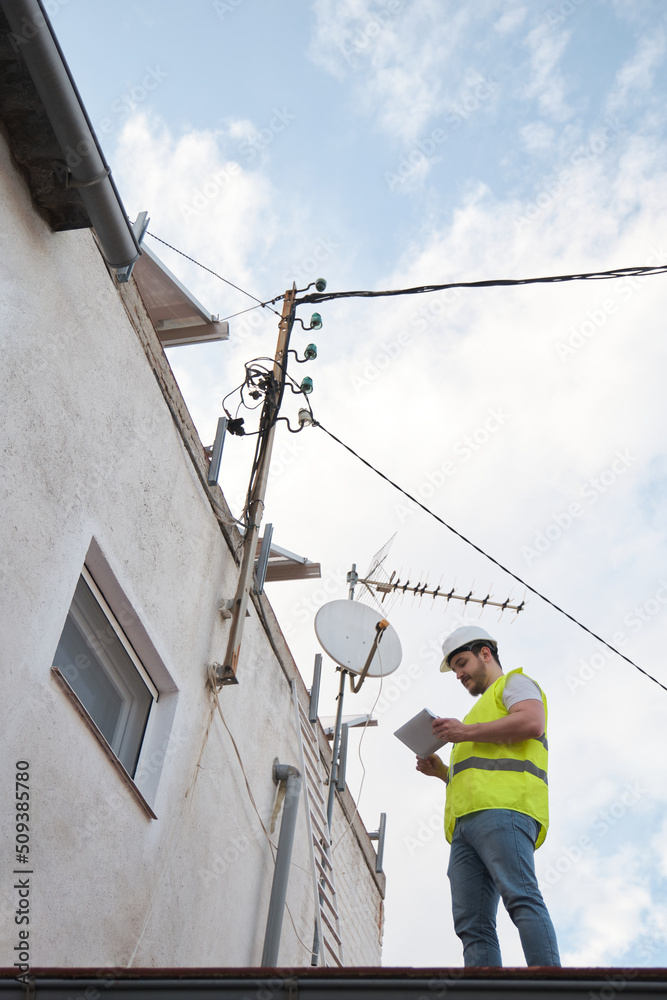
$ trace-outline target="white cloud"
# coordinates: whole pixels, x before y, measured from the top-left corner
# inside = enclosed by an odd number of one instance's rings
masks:
[[[664,878],[667,878],[667,817],[662,823],[654,835],[651,841],[651,847],[657,858],[657,864],[660,875]]]
[[[470,87],[491,79],[461,62],[460,54],[469,33],[475,31],[480,19],[489,18],[499,5],[495,0],[478,3],[474,9],[454,3],[425,0],[418,5],[401,2],[374,3],[370,0],[347,0],[340,4],[331,0],[316,0],[313,6],[316,20],[310,53],[313,60],[341,80],[348,79],[353,82],[356,104],[386,132],[407,142],[415,141],[431,120],[453,110],[470,95]]]
[[[501,34],[506,35],[516,30],[523,22],[528,14],[528,8],[518,3],[512,8],[505,10],[494,24],[494,30]]]
[[[231,138],[237,140],[243,140],[247,142],[250,138],[256,134],[257,130],[256,125],[248,119],[239,119],[237,120],[231,120],[228,124],[228,133]]]
[[[530,52],[531,79],[525,89],[525,97],[536,99],[543,114],[550,119],[561,122],[571,117],[572,113],[566,102],[566,85],[563,77],[557,68],[570,38],[570,33],[566,31],[555,32],[548,23],[541,23],[528,34],[525,43]]]
[[[633,57],[626,62],[616,74],[615,86],[608,99],[607,106],[609,114],[620,114],[636,109],[639,102],[645,103],[650,94],[656,70],[663,65],[666,40],[664,28],[659,27],[650,34],[640,39]]]
[[[129,214],[147,208],[151,217],[151,231],[188,252],[195,247],[211,248],[203,263],[242,287],[255,292],[254,268],[257,256],[263,256],[274,237],[275,216],[272,207],[272,190],[264,175],[250,168],[250,161],[241,157],[236,141],[240,133],[236,124],[228,132],[208,130],[190,131],[177,137],[164,123],[137,113],[124,126],[117,149],[117,173]],[[181,265],[191,277],[196,289],[204,284],[203,275],[182,260]],[[240,309],[250,304],[228,289],[219,298],[241,302]],[[205,288],[214,288],[218,299],[218,285],[206,278]]]
[[[628,845],[613,856],[595,857],[579,863],[576,877],[567,881],[567,907],[572,921],[578,928],[578,942],[561,956],[564,965],[602,967],[616,964],[632,942],[641,936],[651,900],[644,860],[640,848]]]
[[[520,136],[525,148],[528,152],[532,152],[548,150],[553,144],[554,140],[554,129],[542,121],[528,123],[520,128]]]

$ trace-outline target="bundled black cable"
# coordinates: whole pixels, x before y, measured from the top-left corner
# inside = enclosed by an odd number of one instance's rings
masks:
[[[543,283],[557,283],[586,280],[602,280],[636,276],[637,277],[667,273],[667,265],[660,266],[619,268],[612,270],[530,278],[514,279],[493,279],[474,281],[464,281],[425,285],[401,289],[372,291],[368,290],[360,290],[343,292],[311,293],[296,300],[296,304],[314,304],[341,298],[369,298],[421,294],[457,288],[483,288],[513,286]]]

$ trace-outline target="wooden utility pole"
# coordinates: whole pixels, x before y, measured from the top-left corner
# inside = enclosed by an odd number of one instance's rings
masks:
[[[260,523],[262,518],[277,418],[282,395],[290,336],[294,322],[294,305],[297,285],[293,284],[292,289],[285,293],[273,370],[273,386],[268,389],[265,399],[260,427],[260,439],[257,453],[258,464],[248,505],[247,525],[243,543],[243,555],[235,598],[233,603],[231,627],[224,662],[218,667],[217,680],[219,684],[238,684],[236,676],[247,606],[253,582],[254,566]]]

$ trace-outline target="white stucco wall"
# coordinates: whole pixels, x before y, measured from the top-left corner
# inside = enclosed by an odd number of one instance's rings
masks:
[[[0,137],[0,402],[4,442],[0,483],[0,633],[3,686],[2,753],[0,757],[0,835],[7,846],[14,843],[14,763],[22,758],[30,762],[30,949],[32,966],[257,966],[261,957],[273,868],[271,852],[251,802],[239,760],[204,682],[207,664],[223,659],[229,625],[217,611],[220,600],[233,596],[237,570],[140,341],[88,231],[53,234],[38,217]],[[158,819],[148,818],[50,673],[51,663],[85,559],[114,610],[126,609],[133,641],[161,693],[143,762],[143,789]],[[237,685],[222,689],[219,699],[263,823],[268,827],[276,791],[272,778],[273,760],[299,765],[291,686],[251,605],[243,642]],[[308,966],[314,914],[303,804],[297,828],[279,962],[286,966]],[[348,964],[379,964],[379,891],[352,834],[344,848],[349,876],[364,892],[339,881],[339,894],[354,911],[345,926],[376,925],[369,942],[350,942]],[[17,936],[12,855],[6,856],[0,880],[0,966],[12,967]]]

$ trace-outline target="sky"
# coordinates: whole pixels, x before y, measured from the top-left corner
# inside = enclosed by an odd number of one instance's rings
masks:
[[[211,443],[224,397],[244,380],[244,363],[275,351],[278,317],[255,301],[158,242],[158,237],[263,302],[324,277],[329,291],[391,289],[453,281],[535,277],[666,263],[667,9],[661,0],[360,0],[140,0],[50,0],[51,19],[130,216],[150,213],[148,244],[212,313],[231,320],[229,342],[171,349],[168,356],[204,444]],[[450,291],[386,299],[343,299],[321,304],[321,331],[294,330],[292,348],[316,342],[319,357],[304,367],[290,361],[290,375],[314,379],[310,404],[319,423],[486,553],[667,686],[665,643],[667,596],[664,307],[667,275],[651,277]],[[317,427],[291,435],[283,423],[277,434],[264,514],[278,544],[322,564],[321,580],[268,584],[266,590],[307,684],[318,647],[312,620],[323,603],[348,597],[346,575],[354,563],[365,574],[375,553],[393,539],[383,567],[403,580],[526,604],[519,615],[407,595],[384,606],[404,654],[396,672],[345,695],[346,715],[372,711],[379,726],[351,734],[347,781],[370,831],[387,812],[385,966],[460,966],[461,948],[452,926],[442,821],[444,785],[416,773],[413,756],[392,733],[422,707],[461,719],[473,702],[452,676],[438,673],[442,639],[461,622],[478,623],[496,638],[505,670],[521,667],[545,689],[549,703],[551,828],[536,856],[537,874],[555,925],[564,966],[667,966],[667,800],[664,690],[401,494]],[[219,481],[235,516],[242,511],[255,438],[227,437]],[[504,965],[525,964],[516,932],[501,908],[499,929]],[[339,675],[326,656],[320,714],[333,716]],[[294,425],[302,397],[289,394],[281,411]],[[297,313],[307,327],[311,310],[302,305]],[[244,412],[249,429],[258,412]]]

